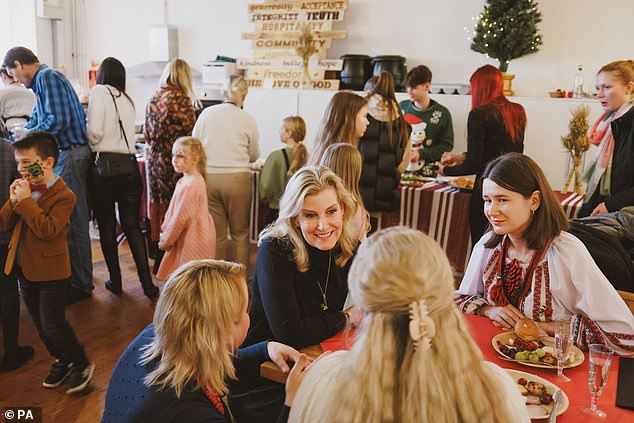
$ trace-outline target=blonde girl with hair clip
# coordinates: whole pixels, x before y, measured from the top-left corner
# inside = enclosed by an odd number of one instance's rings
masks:
[[[212,216],[216,226],[216,250],[218,258],[235,261],[248,265],[249,261],[249,226],[251,199],[251,180],[249,164],[257,159],[260,154],[258,129],[255,118],[242,108],[248,92],[246,80],[240,75],[234,74],[226,79],[223,89],[226,102],[206,108],[200,115],[193,130],[193,136],[201,140],[207,153],[206,168],[206,178],[209,212]]]
[[[245,268],[240,264],[215,260],[200,260],[189,262],[177,269],[167,282],[156,306],[153,322],[130,344],[115,366],[108,388],[102,423],[142,422],[206,422],[231,423],[231,417],[222,399],[229,391],[228,382],[259,373],[259,363],[272,359],[285,373],[289,371],[288,361],[298,361],[305,364],[305,359],[294,349],[275,342],[264,342],[239,350],[249,326],[248,301]]]
[[[359,191],[359,185],[362,169],[362,157],[357,147],[350,144],[336,143],[331,145],[325,150],[320,164],[329,167],[335,174],[341,178],[347,190],[351,193],[355,203],[354,221],[357,231],[360,240],[365,239],[370,228],[369,219],[369,215],[365,207]]]
[[[159,240],[160,231],[163,220],[173,194],[176,183],[180,176],[174,172],[172,164],[172,147],[175,140],[183,136],[191,136],[196,118],[194,108],[195,100],[191,84],[191,73],[188,63],[181,59],[173,59],[165,67],[159,83],[159,88],[147,103],[144,128],[145,139],[149,148],[146,154],[146,162],[149,176],[150,216],[151,238],[156,244]],[[162,256],[160,251],[155,261],[154,269],[155,273]]]
[[[259,193],[260,199],[268,203],[269,207],[269,211],[266,218],[267,223],[273,222],[279,213],[279,202],[289,177],[306,164],[308,155],[306,148],[303,143],[306,132],[306,126],[304,120],[299,116],[290,116],[283,119],[282,126],[280,130],[280,141],[287,145],[283,149],[274,151],[268,156],[260,174]]]
[[[216,238],[214,222],[207,208],[207,194],[204,176],[206,157],[205,151],[199,139],[192,137],[180,137],[174,144],[172,152],[172,162],[175,172],[184,175],[178,182],[161,228],[159,247],[165,253],[157,274],[157,278],[164,280],[176,269],[190,260],[211,259],[215,258]]]
[[[481,352],[470,336],[465,323],[453,302],[453,276],[448,260],[438,244],[422,232],[403,227],[394,227],[375,233],[361,245],[350,270],[349,285],[352,298],[364,313],[352,350],[332,353],[312,365],[303,380],[292,405],[289,422],[311,422],[372,423],[395,422],[447,423],[487,423],[530,422],[523,399],[511,377],[501,368],[483,360]]]
[[[343,310],[348,291],[347,279],[350,263],[359,241],[353,219],[354,201],[339,177],[324,166],[305,166],[296,172],[289,181],[280,203],[279,219],[261,232],[252,283],[250,316],[252,324],[244,345],[251,345],[266,339],[272,339],[299,348],[318,343],[332,336],[344,328],[349,318],[355,324],[353,310]],[[259,378],[255,380],[241,380],[231,399],[232,410],[238,421],[252,422],[273,421],[284,395],[283,386]],[[279,404],[268,411],[265,404]]]
[[[320,163],[325,149],[330,145],[336,143],[348,143],[357,146],[359,138],[364,134],[369,123],[367,118],[368,110],[368,104],[366,99],[351,91],[338,91],[333,96],[328,105],[324,114],[310,157],[310,164],[316,165]]]

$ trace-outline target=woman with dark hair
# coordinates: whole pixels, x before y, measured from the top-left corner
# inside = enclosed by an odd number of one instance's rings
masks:
[[[476,178],[470,204],[470,229],[472,242],[476,242],[485,232],[487,225],[487,221],[482,211],[484,205],[481,194],[481,176],[487,163],[496,158],[508,152],[523,152],[524,131],[526,126],[526,113],[521,105],[511,102],[504,96],[502,74],[498,69],[490,65],[486,65],[477,69],[470,78],[471,85],[472,107],[468,117],[467,130],[467,153],[444,153],[439,166],[438,173],[449,176],[476,174]]]
[[[366,82],[365,89],[368,102],[368,118],[369,124],[364,134],[359,140],[358,147],[363,157],[363,162],[361,176],[359,183],[359,189],[365,208],[370,212],[372,229],[376,231],[378,212],[390,212],[396,210],[400,204],[400,192],[399,187],[400,177],[408,165],[411,152],[409,145],[410,126],[405,120],[395,95],[393,76],[387,72],[383,72],[377,77],[373,77]]]
[[[351,91],[338,91],[331,99],[326,109],[309,158],[309,164],[316,165],[320,163],[325,150],[332,144],[341,142],[351,144],[356,146],[360,137],[364,134],[368,125],[367,115],[368,111],[367,100]]]
[[[100,243],[109,272],[110,278],[105,284],[106,288],[116,295],[122,295],[122,278],[118,257],[116,233],[117,217],[114,204],[118,207],[120,223],[127,238],[136,266],[139,278],[146,296],[153,297],[158,294],[158,288],[153,284],[149,268],[145,241],[141,233],[138,216],[142,190],[142,183],[138,168],[134,165],[132,175],[111,179],[98,175],[95,165],[90,174],[92,208],[99,227]],[[120,158],[136,162],[135,153],[134,122],[135,113],[134,104],[125,91],[126,75],[124,66],[115,58],[107,57],[97,70],[96,84],[91,93],[87,117],[87,131],[95,159],[101,154],[106,153],[124,156]]]
[[[567,231],[568,221],[559,202],[538,165],[530,157],[517,153],[509,153],[489,163],[482,175],[482,195],[485,201],[484,212],[494,231],[485,234],[475,246],[465,275],[457,292],[457,302],[461,311],[487,317],[497,326],[511,330],[517,321],[525,317],[534,320],[544,332],[553,335],[555,320],[571,320],[575,341],[582,349],[593,343],[607,344],[623,355],[634,352],[634,317],[616,291],[597,266],[583,243]]]

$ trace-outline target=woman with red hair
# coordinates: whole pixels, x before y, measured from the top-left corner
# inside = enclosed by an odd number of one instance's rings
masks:
[[[472,102],[472,108],[468,116],[467,131],[467,153],[444,153],[439,166],[438,173],[449,176],[466,175],[476,174],[476,179],[470,203],[470,226],[471,238],[473,242],[479,240],[484,233],[488,223],[483,211],[484,205],[481,193],[481,176],[488,162],[509,152],[523,152],[524,146],[524,132],[526,125],[526,113],[521,105],[511,102],[503,95],[503,80],[501,72],[493,66],[487,64],[477,69],[470,78]]]

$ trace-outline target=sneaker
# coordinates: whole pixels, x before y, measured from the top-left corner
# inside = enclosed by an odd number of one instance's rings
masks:
[[[20,367],[28,361],[34,356],[34,349],[30,346],[18,346],[16,351],[12,354],[6,353],[2,361],[2,369],[6,371],[14,370]]]
[[[72,367],[72,363],[67,363],[63,362],[58,359],[51,367],[51,369],[49,373],[44,380],[42,385],[46,388],[55,388],[61,385],[66,379],[69,375]]]
[[[87,363],[82,365],[76,365],[72,366],[70,373],[69,384],[69,389],[65,392],[69,394],[80,392],[84,390],[89,384],[93,376],[94,371],[95,367],[93,363]]]

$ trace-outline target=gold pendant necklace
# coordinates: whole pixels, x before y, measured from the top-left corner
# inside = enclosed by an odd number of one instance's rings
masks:
[[[322,297],[321,309],[326,312],[328,309],[327,296],[326,298],[329,282],[329,281],[331,266],[332,251],[329,251],[329,262],[328,267],[327,276],[324,289],[322,289],[321,285],[317,279],[316,280],[318,286]]]

